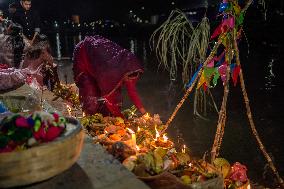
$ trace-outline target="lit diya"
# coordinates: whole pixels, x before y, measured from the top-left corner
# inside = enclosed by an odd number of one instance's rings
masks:
[[[165,135],[167,134],[163,134],[163,136],[161,136],[156,127],[155,125],[156,136],[154,140],[154,141],[151,142],[151,145],[155,147],[170,148],[173,146],[173,142],[167,139],[169,138]]]

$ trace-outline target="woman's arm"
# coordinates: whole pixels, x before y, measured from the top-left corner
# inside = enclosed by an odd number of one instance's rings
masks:
[[[136,83],[138,79],[138,77],[130,77],[126,79],[125,82],[124,81],[128,94],[128,95],[134,104],[142,114],[145,114],[146,112],[138,94],[136,87]]]

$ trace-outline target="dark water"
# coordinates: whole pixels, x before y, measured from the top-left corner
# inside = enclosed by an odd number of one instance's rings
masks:
[[[283,37],[277,24],[270,22],[264,25],[256,24],[251,21],[247,24],[245,28],[250,47],[248,53],[248,47],[245,41],[241,42],[240,47],[241,58],[246,86],[255,123],[260,136],[268,152],[272,156],[280,175],[284,176],[284,141],[283,137],[284,133],[284,102],[281,91],[282,91],[284,75],[280,73],[283,68]],[[231,86],[228,102],[227,122],[220,155],[228,160],[232,163],[238,161],[246,165],[248,169],[248,174],[251,179],[270,186],[274,189],[272,177],[263,175],[266,162],[249,127],[239,83],[236,87]],[[162,70],[157,68],[157,61],[149,48],[148,35],[144,36],[139,35],[138,37],[112,37],[110,38],[133,52],[144,62],[145,72],[137,86],[141,97],[145,107],[150,114],[159,113],[163,121],[167,120],[184,93],[180,79],[174,82],[170,82],[168,73]],[[202,157],[205,152],[210,152],[214,138],[217,124],[218,115],[214,112],[208,115],[208,120],[204,120],[193,116],[193,95],[190,95],[177,115],[169,129],[169,137],[177,142],[181,144],[186,144],[189,148],[190,152],[193,156]],[[72,54],[74,45],[84,36],[73,36],[61,34],[49,36],[53,47],[55,57],[68,57]],[[72,75],[70,71],[73,64],[68,61],[61,61],[61,79],[66,73],[68,82],[72,82]],[[219,108],[221,103],[223,94],[223,88],[219,80],[219,86],[212,90],[215,99]],[[128,108],[131,104],[125,94],[125,101],[124,106]]]

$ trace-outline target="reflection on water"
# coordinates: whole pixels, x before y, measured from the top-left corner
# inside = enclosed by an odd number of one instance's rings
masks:
[[[131,39],[130,42],[130,51],[135,54],[135,44],[133,39]]]
[[[268,55],[260,53],[252,47],[252,52],[249,58],[241,61],[245,66],[244,70],[246,82],[251,102],[253,113],[256,123],[257,128],[269,153],[272,153],[281,175],[284,175],[283,148],[283,119],[284,115],[282,110],[279,106],[279,102],[283,103],[281,95],[277,95],[272,97],[267,98],[267,94],[259,92],[261,90],[259,86],[265,86],[265,90],[273,91],[273,94],[280,94],[280,87],[276,86],[283,78],[277,69],[273,69],[275,65],[275,58],[271,58],[269,64],[265,61]],[[150,52],[148,40],[144,40],[132,38],[121,38],[115,40],[122,46],[128,49],[139,57],[143,61],[146,68],[144,73],[141,79],[138,83],[138,90],[146,109],[152,114],[159,113],[163,121],[166,121],[174,109],[184,93],[180,80],[170,81],[168,74],[157,68],[158,63]],[[238,161],[248,166],[249,176],[254,180],[263,181],[262,174],[265,163],[266,163],[257,147],[248,125],[241,92],[238,87],[232,87],[229,99],[228,112],[228,118],[226,126],[224,140],[221,149],[221,156],[223,156],[231,162]],[[185,144],[190,150],[191,155],[201,157],[206,152],[210,151],[214,138],[218,115],[214,114],[207,120],[201,120],[194,118],[192,111],[193,107],[193,96],[190,96],[177,115],[169,129],[169,136],[176,142],[181,145]],[[76,36],[64,36],[56,34],[55,53],[57,57],[72,55],[74,46],[82,39],[82,35]],[[223,94],[222,87],[214,89],[216,99],[221,99]],[[70,74],[72,66],[69,64],[64,68],[62,68],[63,72]],[[125,108],[130,107],[131,103],[127,98],[124,103]],[[251,58],[254,53],[259,53],[258,58],[255,59]],[[74,78],[71,74],[67,78]],[[277,114],[271,113],[276,110]],[[268,103],[269,108],[265,108]]]
[[[268,70],[267,71],[266,70],[267,74],[265,77],[265,90],[269,91],[273,88],[272,87],[276,86],[273,83],[273,78],[274,80],[275,76],[273,72],[273,65],[275,61],[275,60],[276,59],[272,58],[267,67]]]
[[[62,56],[61,53],[61,48],[60,37],[59,33],[56,33],[56,57],[59,61],[60,60]]]
[[[81,41],[82,39],[81,31],[78,36],[78,40]]]
[[[143,41],[143,48],[142,46],[143,50],[143,62],[146,63],[147,61],[147,54],[146,41]]]

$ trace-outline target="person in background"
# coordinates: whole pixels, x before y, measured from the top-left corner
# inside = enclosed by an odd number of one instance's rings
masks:
[[[15,12],[12,16],[12,21],[19,24],[23,27],[23,31],[24,39],[26,39],[30,45],[32,45],[36,37],[40,32],[40,19],[39,15],[36,11],[31,8],[32,6],[32,0],[21,0],[20,3],[21,6],[17,7]]]
[[[53,90],[55,84],[59,82],[56,65],[54,63],[53,58],[51,54],[51,50],[47,36],[41,34],[36,36],[34,43],[35,44],[31,46],[25,51],[27,51],[23,61],[22,62],[20,66],[20,68],[24,70],[25,68],[27,75],[27,83],[36,82],[36,84],[40,86],[41,88],[44,84],[49,90]]]
[[[8,12],[9,14],[8,19],[12,19],[15,12],[16,12],[17,8],[17,6],[15,2],[14,2],[10,4],[9,5]]]
[[[91,115],[97,113],[101,113],[105,116],[118,116],[123,117],[121,112],[122,100],[121,90],[124,85],[126,88],[130,98],[141,113],[145,114],[146,112],[139,97],[135,86],[139,77],[144,70],[139,60],[135,56],[134,54],[125,49],[124,49],[115,43],[103,37],[97,35],[95,36],[88,36],[75,47],[73,57],[74,64],[73,67],[75,83],[79,89],[80,100],[83,107],[83,111],[87,114]]]
[[[22,27],[18,24],[13,23],[12,21],[4,18],[3,15],[2,11],[0,11],[0,64],[4,64],[8,66],[9,67],[13,67],[18,68],[23,57],[23,52],[25,44],[24,43],[22,35]]]
[[[6,25],[5,18],[4,20],[4,15],[2,10],[0,10],[0,34],[4,34],[4,30],[5,31],[7,26]]]

